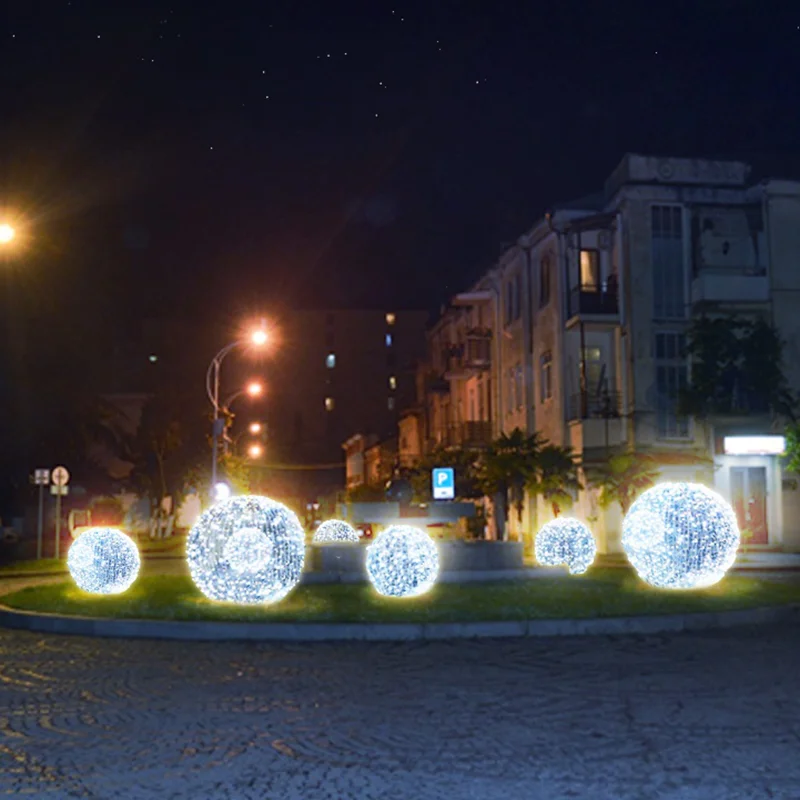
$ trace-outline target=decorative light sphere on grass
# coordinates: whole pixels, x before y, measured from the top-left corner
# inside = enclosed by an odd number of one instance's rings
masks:
[[[284,505],[265,497],[251,496],[236,496],[219,502],[202,514],[190,532],[187,542],[187,561],[193,581],[204,595],[211,600],[244,604],[270,604],[283,599],[300,580],[305,556],[305,533],[296,515]]]
[[[707,587],[717,583],[734,563],[740,542],[740,533],[734,510],[720,495],[703,485],[683,482],[660,484],[643,493],[633,504],[623,522],[622,544],[629,560],[643,580],[659,588],[686,589]]]
[[[369,578],[375,589],[382,595],[394,597],[411,597],[421,595],[430,590],[435,583],[439,572],[439,554],[435,543],[428,534],[414,527],[402,525],[395,525],[384,530],[367,549],[366,567]]]
[[[67,556],[67,565],[71,576],[79,588],[88,593],[105,595],[118,594],[126,591],[135,581],[138,575],[141,562],[137,545],[131,538],[121,531],[113,528],[97,527],[86,530],[70,545]]]
[[[338,520],[329,520],[321,523],[315,532],[312,540],[314,544],[332,542],[359,542],[359,537],[358,533],[351,525],[346,522]]]
[[[594,561],[597,549],[595,540],[590,529],[582,522],[573,518],[558,517],[542,527],[535,538],[535,556],[538,563],[548,566],[557,566],[565,564],[571,574],[580,574],[585,572]]]

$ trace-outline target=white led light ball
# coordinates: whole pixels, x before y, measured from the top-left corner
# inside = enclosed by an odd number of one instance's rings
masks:
[[[322,523],[315,532],[312,540],[314,544],[332,542],[359,542],[359,537],[358,533],[349,523],[339,520],[329,520]]]
[[[366,567],[369,578],[375,589],[382,595],[396,597],[410,597],[424,594],[435,584],[439,571],[439,555],[435,542],[424,532],[411,526],[397,525],[384,530],[367,549]]]
[[[305,533],[296,515],[284,505],[265,497],[238,496],[221,501],[202,514],[190,532],[187,542],[187,560],[193,581],[204,595],[211,600],[244,604],[269,604],[283,599],[301,579],[305,554]]]
[[[571,574],[580,574],[585,572],[594,561],[597,549],[595,540],[589,528],[582,522],[573,518],[559,517],[544,525],[538,533],[535,540],[535,556],[538,563],[548,566],[557,566],[565,564]]]
[[[135,581],[139,572],[141,561],[136,543],[119,529],[98,527],[86,530],[70,545],[67,556],[67,565],[71,576],[79,588],[88,593],[105,595],[118,594],[126,591]]]
[[[734,563],[740,542],[740,534],[734,510],[720,495],[704,486],[690,483],[663,483],[643,493],[633,504],[623,522],[622,544],[629,560],[643,580],[659,588],[686,589],[707,587],[717,583]]]

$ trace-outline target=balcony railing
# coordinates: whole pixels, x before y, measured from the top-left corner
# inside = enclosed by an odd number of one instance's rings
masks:
[[[605,284],[593,286],[583,285],[572,289],[569,299],[568,318],[578,314],[597,315],[618,315],[618,291],[616,287]]]
[[[463,422],[458,425],[451,425],[444,430],[441,442],[431,439],[428,443],[428,449],[432,449],[438,446],[453,447],[485,447],[492,443],[492,423],[488,421],[481,421]]]
[[[613,418],[621,416],[621,394],[616,392],[606,393],[599,396],[586,392],[584,393],[576,393],[570,396],[568,406],[569,421],[574,420],[596,418]]]

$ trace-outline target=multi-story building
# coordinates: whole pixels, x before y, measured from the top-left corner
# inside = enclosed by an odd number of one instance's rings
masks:
[[[414,402],[415,363],[424,356],[427,312],[411,310],[304,310],[285,314],[275,320],[276,340],[272,355],[265,367],[267,391],[264,405],[268,430],[267,461],[319,468],[293,472],[293,485],[308,484],[303,490],[310,496],[342,487],[344,473],[342,443],[356,433],[380,439],[396,435],[399,409]]]
[[[800,285],[800,183],[772,180],[748,183],[749,168],[745,163],[650,157],[628,154],[607,181],[602,194],[553,209],[524,235],[470,291],[457,296],[429,335],[430,373],[425,398],[426,442],[455,443],[448,431],[469,420],[491,421],[492,436],[518,427],[537,431],[554,444],[572,447],[584,464],[598,463],[619,447],[653,454],[665,479],[691,479],[713,484],[736,508],[742,526],[753,532],[749,544],[800,549],[800,528],[792,524],[800,507],[796,492],[785,487],[774,440],[735,437],[761,437],[781,432],[781,421],[764,409],[751,408],[739,416],[721,415],[701,421],[678,415],[677,392],[689,382],[690,366],[685,350],[687,330],[697,314],[759,315],[777,327],[786,343],[785,372],[794,391],[800,389],[798,342]],[[597,509],[596,492],[586,489],[577,499],[576,513],[592,519],[604,552],[619,549],[620,511]],[[522,528],[548,512],[542,504],[535,516],[530,503]],[[485,360],[472,359],[476,329]],[[457,368],[445,357],[454,353]]]

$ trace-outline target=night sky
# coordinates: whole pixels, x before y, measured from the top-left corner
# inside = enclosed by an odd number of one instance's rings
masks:
[[[204,2],[200,0],[22,0],[8,3],[0,31],[3,98],[0,140],[4,169],[0,203],[25,217],[42,263],[57,252],[66,289],[104,286],[98,300],[123,309],[116,321],[166,313],[238,315],[264,305],[434,307],[475,278],[551,204],[596,191],[625,151],[685,155],[738,155],[786,153],[799,149],[800,9],[787,2],[456,2],[449,0],[374,2]]]

